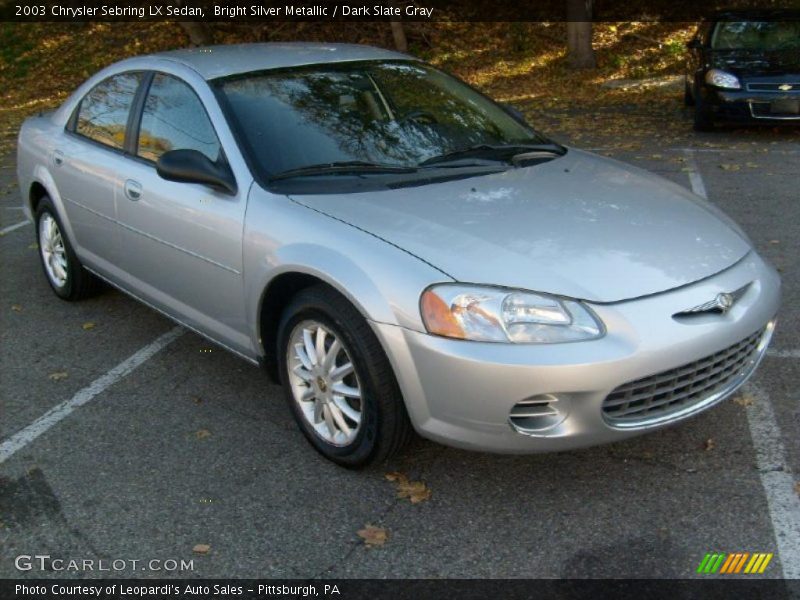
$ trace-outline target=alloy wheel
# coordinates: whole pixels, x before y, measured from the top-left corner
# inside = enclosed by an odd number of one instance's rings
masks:
[[[363,402],[361,386],[349,353],[342,341],[328,328],[318,321],[306,320],[297,324],[292,331],[286,352],[288,371],[292,394],[305,420],[319,437],[328,443],[337,446],[346,446],[354,441],[361,427],[363,412]]]
[[[55,219],[48,213],[44,213],[39,220],[39,241],[41,257],[48,277],[53,285],[58,288],[62,288],[66,285],[68,276],[68,267],[66,251],[63,236]]]

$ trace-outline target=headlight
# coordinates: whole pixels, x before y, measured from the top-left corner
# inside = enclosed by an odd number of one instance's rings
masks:
[[[543,294],[489,287],[454,284],[440,284],[428,288],[421,296],[421,312],[423,321],[428,332],[446,337],[478,341],[516,343],[557,343],[600,338],[605,332],[600,321],[584,306],[576,301]]]
[[[740,89],[741,85],[737,77],[730,73],[717,69],[710,69],[705,76],[705,82],[710,85],[721,88],[734,89]]]

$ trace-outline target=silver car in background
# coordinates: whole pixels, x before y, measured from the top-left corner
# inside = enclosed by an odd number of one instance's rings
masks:
[[[341,465],[355,467],[386,458],[401,447],[412,431],[445,444],[486,451],[520,453],[563,450],[614,441],[683,420],[729,397],[753,372],[770,342],[779,305],[780,280],[738,226],[712,205],[679,186],[630,166],[553,142],[531,128],[515,110],[497,104],[455,78],[406,55],[363,46],[310,44],[262,44],[184,50],[124,60],[92,76],[56,112],[27,119],[19,135],[18,176],[25,205],[35,223],[44,273],[57,296],[70,301],[87,296],[102,279],[253,363],[259,363],[284,387],[288,404],[303,433],[319,452]]]

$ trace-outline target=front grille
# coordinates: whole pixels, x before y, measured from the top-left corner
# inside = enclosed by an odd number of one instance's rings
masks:
[[[605,398],[602,408],[606,421],[615,426],[642,426],[663,421],[711,398],[742,380],[754,363],[756,351],[764,334],[763,329],[728,348],[700,360],[619,386]]]
[[[787,84],[782,82],[776,83],[747,83],[747,91],[775,91],[779,92],[784,91],[800,92],[800,82],[787,83],[792,86],[791,90],[781,90],[780,87]]]

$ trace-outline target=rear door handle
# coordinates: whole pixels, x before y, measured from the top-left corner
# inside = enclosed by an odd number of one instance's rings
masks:
[[[64,162],[64,156],[63,152],[59,150],[55,150],[53,154],[53,159],[55,166],[61,166]]]
[[[142,194],[142,188],[141,184],[136,181],[130,179],[125,181],[124,186],[124,191],[127,198],[133,201],[136,201],[140,199]]]

